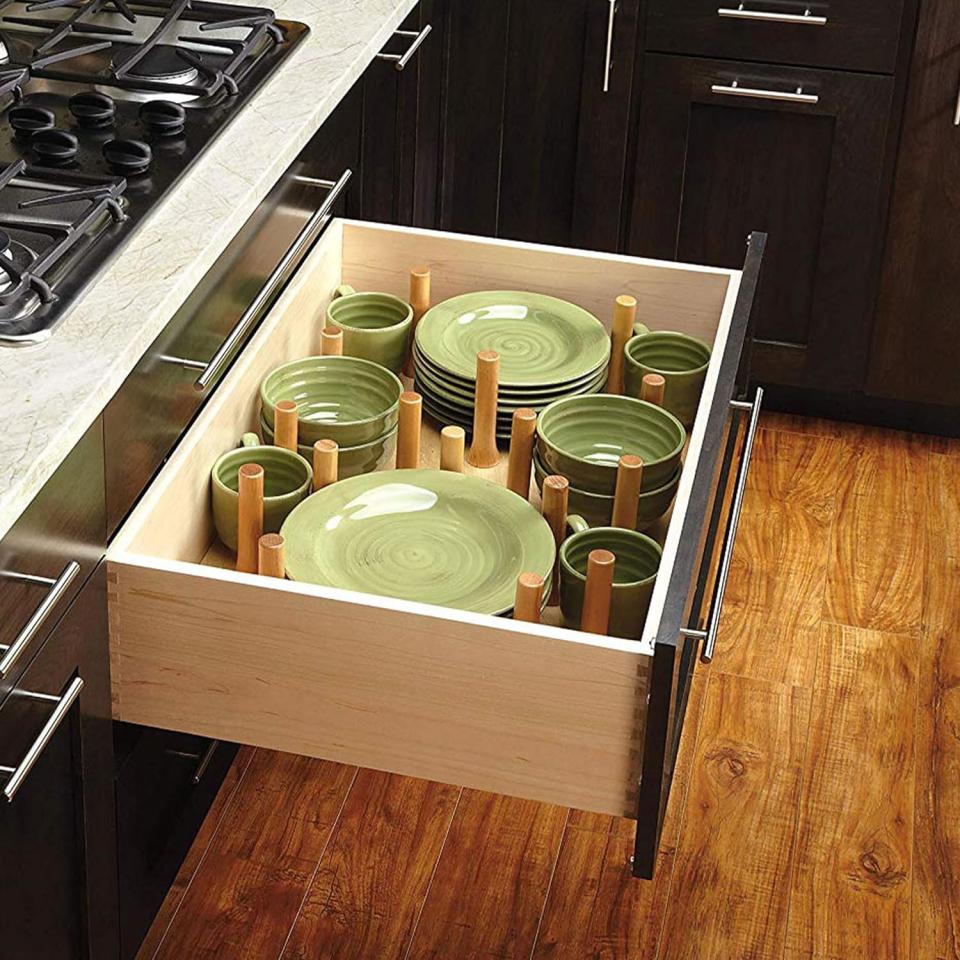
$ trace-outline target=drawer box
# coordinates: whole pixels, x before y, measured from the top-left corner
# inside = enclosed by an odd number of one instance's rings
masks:
[[[728,408],[741,358],[763,238],[751,245],[749,271],[711,269],[347,221],[333,221],[107,551],[114,714],[121,720],[309,755],[617,815],[636,816],[652,668],[659,647],[671,662],[691,613],[729,423]],[[664,546],[663,562],[641,641],[627,641],[305,584],[262,578],[219,567],[209,504],[209,471],[214,459],[259,421],[257,386],[269,369],[286,360],[318,352],[322,316],[339,283],[404,295],[411,265],[430,266],[435,300],[478,289],[530,289],[572,300],[608,322],[614,296],[628,291],[638,299],[640,316],[658,326],[697,334],[715,346]],[[434,463],[436,434],[426,432],[424,464]],[[669,713],[676,713],[675,697],[667,696]]]
[[[646,45],[648,51],[863,71],[893,73],[896,65],[904,4],[903,0],[809,0],[738,0],[649,0]]]

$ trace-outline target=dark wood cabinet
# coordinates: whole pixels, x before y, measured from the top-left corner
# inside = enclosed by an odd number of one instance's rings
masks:
[[[637,158],[628,252],[733,268],[742,261],[745,238],[752,229],[769,234],[762,286],[758,294],[752,368],[758,381],[824,389],[849,389],[862,382],[873,296],[875,257],[882,205],[881,185],[893,81],[882,76],[648,54],[644,67]]]
[[[34,749],[39,755],[9,800],[0,800],[0,888],[3,892],[3,918],[0,957],[16,960],[33,957],[44,960],[111,960],[117,956],[117,882],[115,850],[109,672],[106,613],[106,574],[101,564],[0,706],[0,764],[18,769]],[[13,791],[19,775],[2,777],[7,792]]]
[[[529,0],[511,5],[507,34],[507,59],[499,199],[498,235],[513,239],[616,251],[620,242],[621,207],[637,24],[638,3],[634,0],[611,3],[594,0]]]
[[[957,306],[960,301],[960,6],[953,0],[926,0],[921,6],[895,178],[867,384],[868,393],[880,398],[960,407],[960,323]],[[960,429],[960,418],[954,416],[955,429]]]
[[[351,89],[314,136],[311,142],[313,149],[310,158],[310,170],[316,175],[335,182],[345,170],[350,169],[353,175],[334,207],[336,215],[358,218],[363,215],[363,181],[361,171],[361,154],[364,90],[362,77]]]

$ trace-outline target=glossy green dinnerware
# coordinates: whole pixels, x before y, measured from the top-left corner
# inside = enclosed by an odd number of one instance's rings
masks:
[[[238,498],[238,471],[243,464],[256,463],[264,468],[264,532],[277,533],[287,516],[309,493],[313,476],[311,463],[299,454],[275,446],[261,445],[256,434],[248,433],[243,436],[241,446],[225,453],[216,461],[211,472],[211,495],[214,524],[220,540],[233,551],[237,546]]]
[[[414,389],[422,395],[423,410],[440,426],[460,426],[467,431],[468,436],[472,435],[473,423],[473,411],[455,407],[439,399],[435,398],[426,391],[421,381],[414,380]],[[509,440],[511,429],[511,420],[509,416],[497,415],[496,434],[499,440]]]
[[[551,472],[567,477],[571,485],[590,492],[610,495],[614,494],[619,458],[626,454],[639,456],[644,462],[641,491],[656,489],[667,483],[676,471],[686,438],[685,430],[677,418],[658,406],[635,398],[616,395],[591,395],[566,398],[552,403],[539,416],[537,426],[537,448],[544,467]]]
[[[554,541],[548,524],[533,506],[503,487],[477,477],[446,471],[417,469],[393,471],[341,481],[312,495],[289,515],[281,531],[285,539],[287,575],[294,580],[488,614],[504,614],[513,609],[517,576],[530,571],[549,581],[554,561]]]
[[[568,517],[568,529],[573,531],[561,545],[559,556],[560,604],[564,625],[578,629],[581,620],[586,579],[587,560],[591,550],[602,549],[611,551],[616,556],[608,635],[629,639],[640,639],[651,598],[662,553],[660,546],[649,537],[641,533],[613,527],[589,528],[583,518],[575,515]]]
[[[327,310],[328,324],[343,331],[343,352],[345,356],[361,358],[375,362],[396,373],[400,372],[405,362],[409,348],[413,314],[410,304],[391,294],[372,292],[357,292],[351,287],[345,285],[338,288]]]
[[[629,396],[639,397],[644,376],[651,373],[662,375],[665,381],[663,406],[688,428],[694,421],[711,355],[711,348],[700,339],[682,333],[667,331],[648,331],[641,325],[637,325],[635,335],[624,344],[624,369],[625,391]]]
[[[650,526],[667,513],[673,503],[679,484],[682,469],[678,468],[673,476],[664,486],[650,490],[641,493],[638,504],[636,528],[642,530]],[[568,490],[569,510],[573,513],[581,515],[591,526],[608,526],[612,523],[614,496],[597,494],[570,486]],[[543,482],[548,473],[536,453],[533,458],[534,476],[538,489],[542,491]]]
[[[350,447],[340,447],[338,455],[339,478],[343,479],[373,472],[390,463],[396,448],[397,429],[395,425],[387,434],[369,443]],[[274,433],[271,427],[261,418],[260,426],[265,442],[271,445],[274,441]],[[313,450],[312,445],[298,444],[298,453],[312,462]]]
[[[262,382],[260,392],[264,422],[273,428],[276,404],[281,401],[294,401],[298,407],[298,436],[305,445],[311,445],[318,440],[330,439],[345,447],[355,446],[373,441],[385,435],[397,424],[400,396],[404,387],[395,374],[377,363],[349,356],[313,356],[286,363],[273,370]]]
[[[610,339],[604,327],[593,315],[573,304],[545,295],[516,291],[488,291],[460,295],[436,305],[425,314],[417,326],[415,340],[420,355],[439,369],[474,384],[477,352],[495,350],[500,356],[500,387],[505,388],[553,387],[594,373],[609,363]]]

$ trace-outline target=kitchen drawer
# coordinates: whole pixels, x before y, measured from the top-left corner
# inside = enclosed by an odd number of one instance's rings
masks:
[[[104,554],[106,546],[103,482],[103,439],[99,418],[79,441],[0,543],[0,699],[8,692]]]
[[[700,630],[700,611],[694,609],[703,556],[708,553],[712,502],[728,476],[721,470],[733,395],[742,379],[743,348],[765,237],[751,237],[744,271],[713,269],[340,220],[332,223],[108,549],[113,694],[116,719],[314,756],[618,815],[637,817],[641,765],[651,798],[659,796],[669,747],[644,745],[645,730],[666,741],[661,721],[647,723],[651,670],[673,662],[685,629]],[[269,369],[286,360],[317,352],[323,314],[335,287],[342,283],[405,295],[410,266],[426,264],[432,271],[435,300],[478,289],[529,289],[569,298],[608,322],[614,297],[627,291],[638,299],[640,316],[660,326],[703,336],[715,346],[665,542],[662,566],[641,641],[627,641],[236,572],[219,565],[209,506],[209,468],[218,455],[259,420],[257,386]],[[659,814],[644,824],[639,870],[650,870]],[[424,433],[424,463],[436,462],[437,432],[431,428]],[[665,691],[668,712],[676,713],[675,696]]]
[[[649,0],[646,47],[650,51],[785,64],[892,73],[895,69],[905,0],[743,0]]]

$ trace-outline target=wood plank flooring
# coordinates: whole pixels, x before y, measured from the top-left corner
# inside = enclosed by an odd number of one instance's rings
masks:
[[[960,960],[960,443],[773,414],[762,420],[716,658],[695,674],[679,763],[653,882],[630,876],[632,822],[260,750],[243,749],[137,960],[326,960],[528,960]]]

